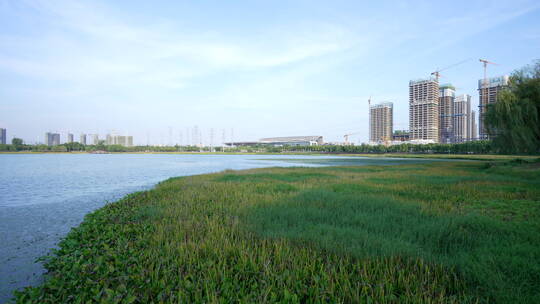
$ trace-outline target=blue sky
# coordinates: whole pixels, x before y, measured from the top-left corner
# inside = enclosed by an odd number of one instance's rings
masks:
[[[477,58],[485,58],[500,64],[488,67],[489,76],[506,74],[540,57],[540,3],[536,0],[526,1],[383,1],[150,1],[0,0],[0,127],[8,128],[8,137],[17,136],[28,142],[42,141],[45,131],[71,132],[104,134],[110,132],[133,135],[136,144],[180,142],[186,143],[187,128],[198,126],[207,144],[210,138],[210,128],[214,129],[214,144],[219,143],[225,128],[227,141],[233,128],[235,140],[251,140],[263,137],[294,135],[323,135],[327,141],[341,141],[345,133],[360,132],[352,140],[356,142],[368,141],[367,99],[371,96],[374,102],[393,101],[395,129],[408,129],[408,80],[430,76],[431,71],[471,58],[467,62],[443,72],[441,82],[454,84],[460,93],[472,94],[475,109],[477,104],[477,80],[482,77],[482,68]]]

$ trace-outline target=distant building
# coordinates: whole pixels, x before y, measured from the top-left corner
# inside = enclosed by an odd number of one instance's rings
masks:
[[[277,146],[289,145],[292,146],[304,146],[323,145],[323,136],[292,136],[290,137],[285,137],[263,138],[258,141],[263,144],[267,144]]]
[[[98,145],[99,143],[99,135],[97,134],[93,134],[92,137],[92,144],[94,145]]]
[[[133,137],[131,136],[127,136],[115,135],[107,134],[106,139],[106,144],[109,145],[120,145],[125,147],[129,147],[133,146]]]
[[[80,141],[79,139],[80,144],[85,145],[86,145],[87,135],[85,134],[81,134],[80,137]]]
[[[126,146],[127,141],[126,136],[116,136],[114,137],[115,141],[114,139],[115,144],[119,145]]]
[[[386,142],[392,140],[393,132],[393,103],[389,102],[384,102],[386,103],[382,103],[370,106],[370,116],[369,120],[370,126],[370,142]]]
[[[6,144],[7,142],[7,130],[4,128],[0,128],[0,144]]]
[[[322,136],[291,136],[289,137],[283,137],[263,138],[258,141],[244,142],[229,142],[224,144],[230,146],[254,146],[258,145],[277,146],[307,146],[320,145],[324,144]]]
[[[471,120],[470,118],[471,124],[471,140],[478,140],[478,127],[476,121],[476,113],[477,112],[473,111],[471,113]]]
[[[67,136],[67,143],[73,143],[74,141],[74,135],[70,133],[68,133]]]
[[[47,132],[45,135],[45,144],[48,146],[53,146],[60,145],[60,134],[56,133]]]
[[[464,94],[456,97],[454,101],[453,131],[453,138],[452,142],[459,143],[469,141],[473,139],[472,131],[473,127],[471,119],[472,115],[471,110],[471,95]]]
[[[439,101],[439,87],[437,79],[422,79],[424,80],[409,81],[409,116],[410,140],[416,141],[433,142],[439,142],[439,109],[438,105]]]
[[[454,109],[455,89],[451,84],[447,84],[439,87],[439,143],[450,143],[453,141],[454,133],[453,123],[454,113]]]
[[[505,75],[505,76],[496,77],[487,79],[485,83],[483,79],[478,80],[479,102],[479,125],[480,123],[479,135],[480,139],[490,139],[490,136],[487,131],[485,123],[485,117],[488,104],[489,105],[495,103],[500,92],[508,86],[509,82],[509,76]]]
[[[392,141],[404,142],[409,141],[409,131],[405,130],[397,130],[393,132]]]

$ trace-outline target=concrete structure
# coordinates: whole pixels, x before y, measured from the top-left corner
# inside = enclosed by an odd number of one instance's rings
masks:
[[[87,139],[87,135],[85,134],[81,134],[80,137],[80,141],[79,139],[80,144],[85,145],[86,145]]]
[[[393,132],[393,103],[389,102],[384,102],[386,103],[382,103],[370,106],[370,117],[369,121],[370,125],[370,142],[378,143],[387,142],[392,140]]]
[[[279,146],[307,146],[320,145],[324,144],[322,136],[291,136],[289,137],[283,137],[263,138],[258,141],[242,142],[232,142],[224,143],[228,146],[254,146],[258,145]]]
[[[68,133],[67,136],[67,143],[73,143],[74,141],[74,135],[70,133]]]
[[[489,139],[490,137],[487,131],[484,121],[487,106],[496,102],[499,92],[508,86],[509,80],[509,76],[505,75],[498,77],[490,78],[485,81],[481,78],[478,82],[479,100],[479,122],[480,126],[479,133],[479,139]]]
[[[439,109],[438,105],[439,101],[439,87],[437,79],[429,78],[431,79],[423,79],[409,82],[409,117],[410,139],[418,141],[418,140],[435,143],[439,141]]]
[[[393,132],[392,141],[399,142],[404,142],[409,141],[409,131],[405,130],[397,130]]]
[[[439,143],[449,143],[453,142],[454,132],[453,124],[454,114],[454,110],[455,88],[451,84],[447,84],[439,87]]]
[[[99,135],[97,134],[93,134],[92,137],[92,145],[98,145],[99,143]]]
[[[60,143],[60,134],[56,133],[48,132],[45,135],[45,144],[48,146],[52,146],[59,145]]]
[[[0,128],[0,144],[7,144],[7,130],[4,128]]]
[[[472,110],[470,119],[471,123],[471,140],[478,140],[478,127],[476,121],[476,112]]]
[[[471,111],[471,96],[466,94],[456,96],[454,101],[454,105],[453,128],[453,135],[452,142],[459,143],[469,141],[473,138],[472,134]]]

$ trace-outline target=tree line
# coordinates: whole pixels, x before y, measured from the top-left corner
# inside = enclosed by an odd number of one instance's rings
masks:
[[[511,75],[508,88],[499,94],[495,103],[488,105],[485,119],[488,132],[493,138],[493,144],[499,152],[508,153],[519,153],[536,154],[540,153],[540,59],[535,62],[521,69],[516,71]]]
[[[387,146],[381,145],[368,145],[364,144],[355,146],[351,145],[344,146],[336,145],[302,146],[273,146],[261,145],[245,147],[217,147],[175,146],[140,146],[126,147],[118,145],[83,145],[79,143],[68,143],[54,146],[38,145],[27,145],[20,143],[8,145],[0,145],[0,151],[9,152],[23,151],[32,152],[93,152],[100,151],[113,153],[116,152],[198,152],[251,153],[285,153],[290,152],[299,153],[303,152],[336,154],[345,153],[368,154],[373,153],[377,154],[386,153],[434,153],[467,154],[493,154],[498,153],[490,141],[473,141],[469,142],[456,144],[420,144],[422,145],[404,143],[400,145]]]

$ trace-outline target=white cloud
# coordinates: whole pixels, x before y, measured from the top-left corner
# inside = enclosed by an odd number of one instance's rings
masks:
[[[38,11],[28,10],[49,28],[45,35],[38,37],[34,36],[20,37],[6,36],[0,37],[0,44],[3,49],[14,50],[4,55],[0,50],[0,68],[31,77],[52,78],[72,82],[82,82],[93,85],[144,86],[152,86],[164,88],[181,88],[187,86],[192,79],[227,69],[256,69],[277,67],[339,51],[351,46],[354,37],[338,27],[311,23],[312,30],[297,33],[293,30],[275,33],[262,33],[263,40],[255,45],[250,37],[233,39],[225,35],[193,31],[179,31],[173,26],[128,24],[98,5],[90,7],[76,1],[26,1],[27,5]],[[16,54],[17,50],[22,50],[24,54]],[[55,48],[56,52],[51,52],[51,48]]]

